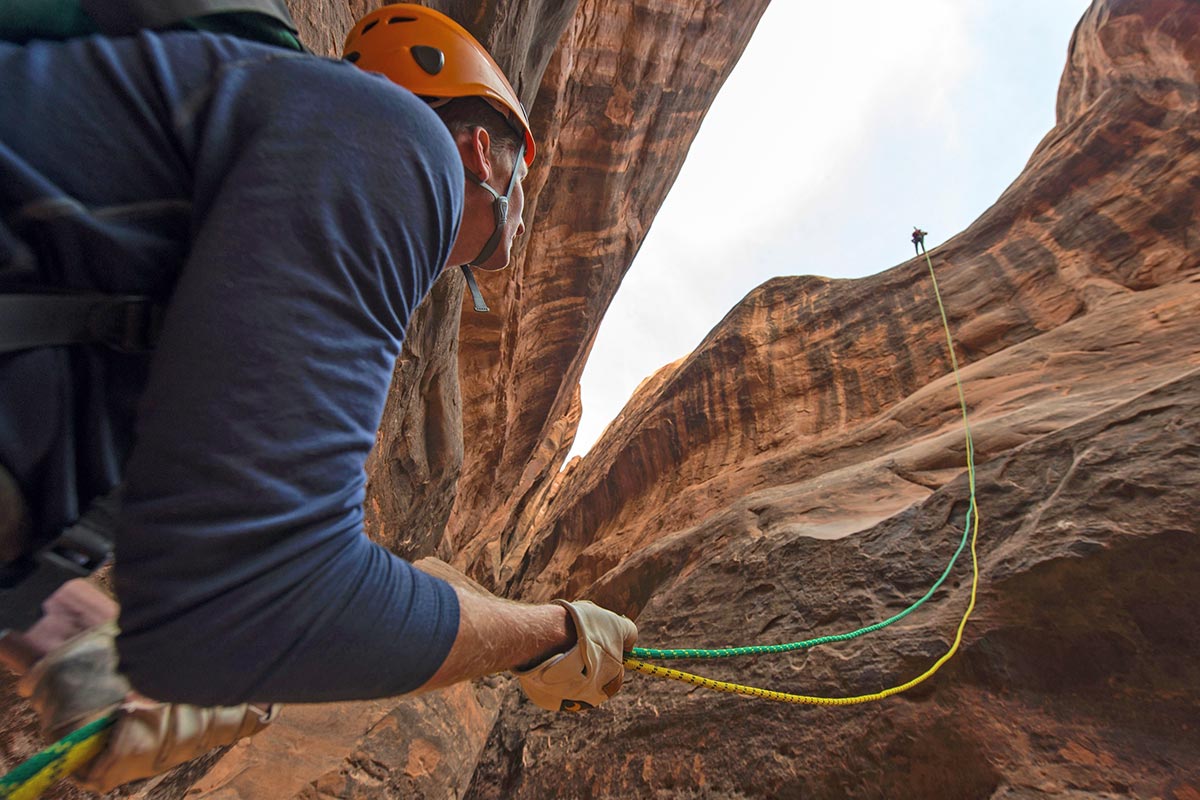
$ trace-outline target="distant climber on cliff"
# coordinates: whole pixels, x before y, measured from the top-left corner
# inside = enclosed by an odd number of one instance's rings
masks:
[[[918,256],[925,245],[925,237],[928,233],[917,227],[914,227],[911,239],[915,250]]]
[[[272,704],[380,697],[430,689],[511,668],[534,703],[552,710],[592,707],[616,693],[637,631],[631,620],[586,602],[525,605],[492,597],[444,565],[419,569],[368,539],[363,530],[364,470],[409,318],[443,270],[463,266],[478,308],[484,305],[466,265],[501,270],[524,227],[522,184],[536,149],[526,113],[499,66],[464,28],[436,11],[408,3],[382,7],[354,24],[342,62],[303,53],[282,0],[249,0],[256,13],[228,13],[220,0],[108,3],[82,0],[76,14],[30,0],[21,23],[43,16],[44,30],[0,34],[0,306],[0,659],[14,671],[52,739],[116,709],[119,717],[106,750],[81,780],[99,791],[161,770],[260,729],[273,715]],[[114,602],[81,577],[103,564],[115,544]]]

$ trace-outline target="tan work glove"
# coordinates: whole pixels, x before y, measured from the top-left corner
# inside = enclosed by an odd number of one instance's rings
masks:
[[[117,672],[116,623],[107,623],[76,636],[38,661],[18,682],[18,692],[28,699],[41,718],[43,737],[53,742],[85,724],[115,711],[119,714],[104,751],[93,762],[71,777],[89,789],[103,794],[124,783],[156,775],[199,756],[217,746],[230,744],[260,731],[278,715],[278,705],[261,708],[250,705],[206,708],[188,705],[159,703],[134,693],[126,679]]]
[[[573,620],[577,634],[577,643],[571,650],[548,659],[532,669],[515,672],[528,698],[542,708],[553,711],[580,711],[598,706],[619,691],[624,677],[623,654],[635,644],[638,630],[632,621],[587,601],[568,602],[564,600],[553,601],[567,608]]]

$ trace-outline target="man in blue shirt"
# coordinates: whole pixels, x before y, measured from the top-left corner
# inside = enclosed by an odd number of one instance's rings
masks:
[[[195,707],[338,700],[403,694],[515,668],[532,700],[553,709],[592,706],[616,692],[637,629],[626,619],[587,603],[518,604],[427,574],[367,539],[362,530],[364,470],[408,319],[444,268],[471,264],[492,270],[506,266],[513,238],[523,232],[523,179],[536,147],[524,111],[498,66],[465,30],[436,11],[408,4],[384,7],[357,22],[347,42],[347,64],[208,33],[149,33],[0,47],[0,289],[10,292],[58,290],[148,296],[166,308],[152,354],[126,353],[95,344],[32,348],[0,354],[0,463],[27,502],[30,540],[45,541],[118,486],[114,580],[120,608],[119,675],[99,662],[111,657],[113,604],[87,583],[69,583],[47,601],[45,616],[27,631],[8,631],[0,655],[18,672],[53,736],[123,703],[124,717],[90,785],[102,788],[142,775],[139,758],[160,767],[197,754],[184,748],[164,759],[135,727],[138,702],[155,713],[184,714]],[[99,708],[62,696],[61,675],[82,665],[96,673]],[[226,726],[232,738],[258,728],[240,709]]]

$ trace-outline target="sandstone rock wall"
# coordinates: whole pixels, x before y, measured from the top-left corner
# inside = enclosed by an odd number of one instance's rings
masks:
[[[769,704],[634,675],[614,701],[583,716],[547,716],[528,705],[505,677],[414,699],[291,709],[270,733],[139,788],[141,798],[613,797],[1200,798],[1200,626],[1191,612],[1198,559],[1200,417],[1200,7],[1192,0],[1095,0],[1071,40],[1055,124],[1012,185],[978,221],[932,254],[955,334],[972,421],[981,516],[979,601],[959,654],[925,685],[882,704],[830,709]],[[511,597],[587,596],[637,616],[644,645],[668,647],[782,642],[853,629],[896,613],[925,591],[952,556],[966,520],[965,448],[948,358],[924,263],[914,260],[865,280],[779,277],[751,292],[692,354],[647,379],[589,456],[561,468],[579,420],[578,377],[601,318],[677,172],[706,109],[751,34],[767,0],[439,0],[494,51],[532,112],[540,152],[527,184],[527,234],[509,271],[480,277],[495,314],[479,316],[463,305],[461,277],[448,273],[413,321],[369,470],[370,533],[409,558],[436,553]],[[835,696],[876,691],[919,674],[948,649],[972,582],[964,559],[925,609],[875,635],[790,656],[684,666],[710,675],[791,691]],[[332,54],[364,0],[299,0],[293,5],[307,43]],[[33,748],[30,723],[2,742],[5,758]]]
[[[518,524],[554,481],[579,418],[578,376],[604,312],[675,176],[711,100],[737,60],[768,0],[486,0],[437,0],[427,3],[455,16],[485,44],[506,71],[531,114],[539,142],[539,155],[525,184],[527,232],[508,271],[478,277],[494,313],[477,316],[463,301],[463,282],[456,270],[446,274],[411,323],[368,472],[367,524],[370,535],[410,559],[437,553],[495,587],[504,554],[519,545]],[[289,715],[266,738],[142,788],[142,796],[164,798],[184,795],[231,798],[291,797],[299,793],[363,797],[402,791],[407,797],[462,795],[499,707],[496,688],[478,685],[408,702],[321,707]],[[380,4],[363,0],[295,0],[290,4],[304,40],[317,53],[336,56],[353,19]],[[6,758],[28,752],[36,740],[27,711],[25,725],[4,751]]]
[[[1176,1],[1097,0],[1084,16],[1072,41],[1059,99],[1059,118],[1015,182],[978,221],[932,254],[957,340],[972,422],[981,514],[979,603],[959,654],[931,682],[884,704],[812,710],[726,696],[637,676],[625,693],[584,719],[539,716],[514,699],[502,713],[472,785],[471,798],[544,797],[579,786],[578,796],[983,798],[990,797],[1194,797],[1200,790],[1199,684],[1200,626],[1186,609],[1200,542],[1200,496],[1193,477],[1200,463],[1200,177],[1200,6]],[[660,648],[786,642],[850,630],[889,617],[923,594],[950,558],[965,523],[968,491],[963,436],[937,312],[924,262],[916,260],[857,282],[778,277],[750,293],[691,355],[646,381],[590,454],[569,467],[530,524],[527,550],[511,570],[513,588],[528,598],[578,593],[637,615],[643,642]],[[947,649],[968,600],[971,570],[962,561],[929,606],[888,631],[797,655],[690,664],[696,671],[761,686],[835,697],[873,692],[917,676]]]
[[[466,569],[486,585],[499,587],[504,563],[520,562],[524,533],[571,446],[580,413],[578,379],[602,317],[684,159],[709,103],[731,70],[766,5],[766,0],[687,3],[584,0],[576,3],[431,3],[462,20],[491,50],[516,84],[542,144],[526,185],[527,232],[506,272],[477,275],[494,313],[480,316],[463,304],[461,277],[450,272],[412,324],[369,473],[368,519],[373,536],[410,558],[435,554]]]
[[[522,550],[522,533],[570,449],[579,416],[578,379],[602,317],[684,159],[709,103],[733,66],[766,5],[765,0],[690,3],[636,2],[589,2],[582,0],[550,63],[533,107],[533,125],[550,144],[532,179],[536,195],[529,205],[532,224],[510,272],[481,276],[480,283],[498,310],[494,316],[464,312],[460,356],[466,443],[470,447],[447,535],[453,546],[446,552],[486,584],[497,586],[503,562]]]
[[[952,392],[931,403],[924,388],[950,367],[924,261],[915,260],[884,273],[857,281],[778,278],[753,291],[689,357],[665,369],[637,393],[586,459],[574,466],[542,513],[520,571],[523,585],[536,596],[588,587],[618,560],[665,531],[679,530],[707,517],[752,490],[828,473],[891,451],[904,442],[941,430],[956,419]],[[1033,155],[1026,170],[984,216],[933,254],[964,366],[985,360],[1081,317],[1106,319],[1105,304],[1120,296],[1187,280],[1196,270],[1197,155],[1197,45],[1186,37],[1196,24],[1191,6],[1175,3],[1097,3],[1080,24],[1060,93],[1060,120]],[[988,401],[988,387],[968,382],[978,404]],[[932,466],[947,469],[962,460],[946,456]],[[874,501],[874,488],[865,488],[860,502]],[[1004,447],[1014,444],[1020,432],[1008,431]],[[987,406],[974,411],[983,423]]]

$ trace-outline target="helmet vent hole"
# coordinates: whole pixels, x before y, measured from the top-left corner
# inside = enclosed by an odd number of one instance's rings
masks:
[[[393,24],[409,22],[413,22],[417,21],[417,17],[403,16],[398,16],[389,18],[388,23],[389,25]]]
[[[365,25],[360,34],[360,35],[364,34],[370,30],[378,24],[378,20],[374,20]]]
[[[414,59],[423,70],[430,75],[436,75],[441,72],[445,64],[444,52],[436,48],[424,45],[414,45],[410,48]]]
[[[359,52],[355,51],[349,53],[344,56],[344,60],[352,63],[356,63],[361,57]]]

